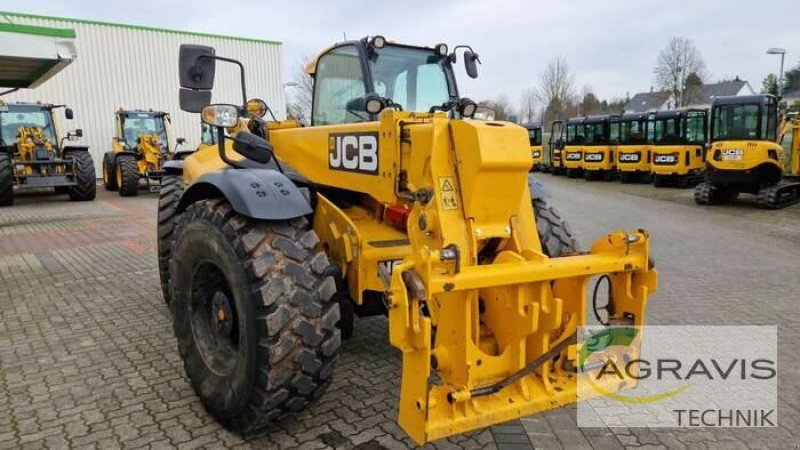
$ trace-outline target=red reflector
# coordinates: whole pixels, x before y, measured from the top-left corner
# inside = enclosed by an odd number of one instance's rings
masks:
[[[387,207],[385,211],[385,220],[390,224],[401,229],[405,230],[408,218],[410,214],[410,210],[404,206],[397,205],[393,205]]]

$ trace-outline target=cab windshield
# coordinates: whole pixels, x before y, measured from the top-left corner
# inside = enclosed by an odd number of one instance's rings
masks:
[[[50,110],[39,105],[0,105],[0,143],[7,146],[11,145],[15,142],[18,128],[40,128],[45,138],[53,144],[57,144],[55,131],[52,119],[52,114]]]
[[[585,125],[585,141],[586,145],[601,145],[609,143],[609,128],[607,122],[597,122],[595,123],[590,123]]]
[[[375,93],[383,97],[387,97],[407,111],[427,112],[434,106],[438,106],[449,101],[455,94],[448,79],[449,66],[445,57],[440,57],[431,49],[387,45],[383,48],[374,50],[374,54],[369,60],[369,68],[372,75]]]
[[[584,126],[575,124],[568,124],[566,127],[566,145],[581,145],[585,142],[584,133]]]
[[[621,145],[638,145],[647,143],[647,129],[645,120],[626,120],[619,123],[620,134],[619,139]]]
[[[777,125],[777,111],[773,105],[763,108],[758,104],[744,104],[742,105],[723,105],[715,106],[712,113],[713,131],[712,140],[753,140],[762,139],[776,141]]]
[[[528,132],[529,140],[529,144],[531,147],[538,146],[542,145],[542,129],[529,129]]]
[[[664,118],[656,118],[655,123],[655,143],[664,145],[667,144],[680,144],[684,143],[680,116],[676,116]]]
[[[161,145],[166,148],[168,144],[165,123],[165,119],[162,114],[144,113],[139,113],[133,112],[124,114],[123,123],[123,133],[125,141],[129,147],[136,147],[138,136],[145,134],[157,134]]]

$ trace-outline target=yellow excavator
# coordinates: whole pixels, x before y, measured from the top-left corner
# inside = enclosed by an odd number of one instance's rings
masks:
[[[584,118],[584,134],[583,161],[582,165],[584,178],[588,181],[601,179],[610,182],[616,176],[616,166],[615,151],[617,146],[619,134],[619,124],[617,120],[618,115],[594,115]]]
[[[548,146],[549,164],[542,166],[542,171],[548,172],[554,175],[562,175],[566,173],[562,156],[562,152],[565,146],[564,133],[564,121],[559,120],[555,120],[551,123],[550,130],[550,135],[548,141]]]
[[[140,180],[145,180],[150,191],[158,191],[163,173],[162,166],[165,161],[171,159],[178,151],[178,147],[186,141],[182,138],[176,138],[177,145],[174,152],[170,150],[169,135],[168,131],[171,120],[169,113],[150,110],[128,110],[121,108],[115,112],[115,136],[112,143],[112,150],[105,154],[103,160],[103,180],[105,189],[118,192],[120,196],[138,196]]]
[[[542,126],[538,123],[529,123],[524,125],[524,126],[528,131],[529,142],[532,160],[531,171],[541,171],[544,159],[542,140]]]
[[[800,201],[800,144],[797,139],[799,126],[797,116],[793,114],[780,114],[779,109],[779,100],[771,95],[719,97],[712,101],[710,146],[706,160],[705,180],[695,188],[694,198],[696,203],[706,205],[735,200],[741,192],[756,195],[759,207],[770,209],[781,208]]]
[[[418,445],[568,404],[577,401],[577,327],[587,323],[587,288],[597,276],[608,275],[612,303],[605,311],[612,323],[643,325],[648,297],[656,290],[657,276],[649,257],[649,236],[644,230],[616,231],[600,238],[585,251],[579,251],[569,229],[530,174],[529,140],[525,128],[509,122],[471,120],[477,105],[457,91],[453,67],[462,60],[469,77],[477,77],[478,55],[468,46],[415,46],[389,42],[383,36],[374,36],[328,46],[305,69],[314,79],[312,125],[302,128],[296,121],[264,120],[265,103],[246,98],[244,65],[203,46],[181,45],[179,61],[181,109],[198,114],[217,131],[217,146],[202,148],[182,161],[167,161],[159,206],[159,251],[164,251],[162,282],[172,309],[173,327],[189,381],[207,410],[224,425],[235,430],[254,430],[303,409],[329,386],[342,339],[353,332],[354,315],[388,315],[388,341],[403,353],[398,423]],[[242,98],[230,104],[209,104],[217,63],[236,64],[242,78]]]
[[[585,118],[581,117],[567,119],[564,126],[565,132],[565,143],[562,154],[563,167],[568,178],[577,178],[583,176],[583,147],[586,141],[585,130]]]
[[[647,113],[629,113],[618,117],[619,137],[617,149],[617,169],[620,181],[625,184],[638,181],[649,181],[650,177],[652,152],[653,148],[651,136],[654,124],[651,119],[652,115]]]
[[[688,188],[700,182],[703,178],[703,172],[706,160],[707,122],[708,111],[704,109],[658,110],[654,115],[654,142],[651,167],[654,186],[659,187],[674,185],[680,188]]]

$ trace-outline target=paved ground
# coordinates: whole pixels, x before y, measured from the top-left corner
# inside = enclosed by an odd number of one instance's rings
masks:
[[[205,413],[186,382],[171,331],[169,315],[162,303],[156,266],[154,234],[155,195],[124,199],[103,193],[97,202],[76,205],[58,197],[37,196],[24,198],[13,208],[0,210],[0,448],[32,447],[140,447],[383,448],[403,448],[411,444],[394,423],[398,388],[399,354],[388,345],[383,318],[357,321],[356,337],[346,342],[330,391],[316,404],[301,415],[259,435],[242,437],[223,430]],[[543,175],[564,215],[568,216],[584,245],[613,228],[647,227],[652,233],[655,259],[661,272],[660,292],[650,300],[649,321],[660,324],[780,324],[780,427],[776,429],[666,429],[577,429],[572,407],[438,443],[441,448],[527,448],[585,448],[658,447],[681,448],[796,448],[800,443],[800,379],[793,351],[800,342],[800,227],[800,206],[777,212],[756,210],[744,205],[709,208],[695,207],[688,192],[570,180]]]

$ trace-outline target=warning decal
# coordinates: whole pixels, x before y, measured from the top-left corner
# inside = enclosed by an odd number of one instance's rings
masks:
[[[454,177],[449,176],[445,177],[439,177],[439,185],[442,204],[442,208],[446,210],[454,210],[458,209],[458,203]]]

